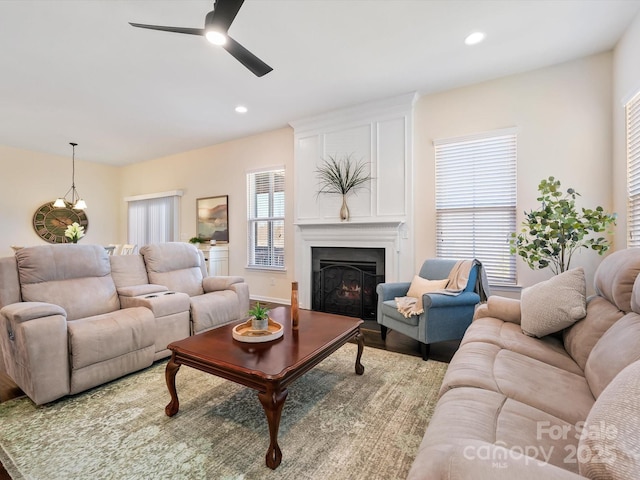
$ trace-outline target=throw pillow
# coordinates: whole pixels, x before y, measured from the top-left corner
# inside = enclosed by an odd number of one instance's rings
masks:
[[[614,378],[597,399],[588,415],[580,436],[578,447],[579,473],[587,478],[620,480],[640,478],[640,409],[638,401],[640,394],[640,361],[636,361],[625,368]]]
[[[427,293],[436,292],[434,291],[445,289],[449,281],[448,279],[436,280],[431,280],[425,279],[417,275],[415,275],[413,280],[407,293],[407,296],[416,298],[421,299],[423,294]]]
[[[586,283],[583,268],[577,268],[562,273],[548,280],[524,289],[521,295],[521,327],[524,334],[536,337],[542,337],[559,331],[573,324],[586,316]]]

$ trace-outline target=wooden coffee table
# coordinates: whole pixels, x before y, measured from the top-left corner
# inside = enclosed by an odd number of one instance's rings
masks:
[[[259,399],[264,409],[269,426],[270,442],[266,455],[266,465],[274,470],[281,463],[282,455],[277,439],[282,409],[288,393],[287,386],[322,361],[352,338],[357,339],[358,349],[355,364],[355,373],[361,376],[364,372],[364,368],[360,361],[365,343],[359,327],[364,322],[359,319],[305,310],[299,310],[299,329],[292,330],[289,307],[279,307],[270,311],[270,317],[284,326],[284,334],[281,338],[265,343],[243,343],[232,338],[232,328],[239,322],[224,326],[171,343],[168,347],[173,353],[166,367],[166,382],[172,399],[165,409],[165,413],[171,417],[179,411],[179,403],[175,383],[175,377],[181,365],[186,365],[257,390]]]

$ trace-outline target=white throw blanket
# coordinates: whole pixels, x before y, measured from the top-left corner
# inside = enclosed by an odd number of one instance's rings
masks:
[[[424,312],[424,310],[421,299],[406,296],[404,297],[395,297],[396,302],[398,311],[406,318],[408,318],[414,315],[419,315]]]

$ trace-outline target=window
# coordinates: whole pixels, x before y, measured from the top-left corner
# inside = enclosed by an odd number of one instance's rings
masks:
[[[283,169],[247,173],[248,213],[248,266],[257,268],[284,269],[284,225],[285,203],[285,178]]]
[[[628,198],[627,247],[640,247],[640,92],[625,105],[626,115],[626,133],[627,155],[627,182]]]
[[[128,242],[137,245],[138,247],[152,243],[159,243],[177,241],[179,237],[179,199],[182,194],[181,190],[162,193],[129,197],[125,199],[128,203]]]
[[[509,238],[516,228],[516,129],[507,129],[471,136],[435,141],[436,175],[436,202],[437,256],[449,258],[475,258],[482,262],[491,285],[516,285],[516,257],[510,253]]]

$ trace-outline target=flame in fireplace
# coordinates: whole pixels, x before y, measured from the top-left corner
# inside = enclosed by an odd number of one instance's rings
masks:
[[[349,299],[359,299],[361,295],[361,287],[359,283],[355,280],[350,281],[348,286],[343,280],[341,285],[338,290],[337,295],[342,298]]]

